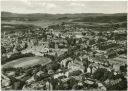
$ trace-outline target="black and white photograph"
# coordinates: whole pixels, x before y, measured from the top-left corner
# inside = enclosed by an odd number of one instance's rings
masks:
[[[127,91],[127,32],[127,1],[99,1],[61,0],[1,0],[1,90],[31,90],[70,90],[99,91],[112,91],[110,90],[119,91]]]

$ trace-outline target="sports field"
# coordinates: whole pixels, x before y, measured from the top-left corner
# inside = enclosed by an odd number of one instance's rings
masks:
[[[26,67],[33,66],[38,64],[43,65],[45,65],[51,62],[51,59],[45,57],[41,57],[38,56],[34,57],[28,57],[20,58],[16,60],[14,60],[3,65],[1,66],[5,68],[10,67],[15,67],[13,68],[21,67],[25,68]]]

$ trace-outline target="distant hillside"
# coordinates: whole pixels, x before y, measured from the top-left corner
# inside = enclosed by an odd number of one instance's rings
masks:
[[[62,22],[68,22],[87,23],[85,22],[90,23],[114,23],[125,22],[126,24],[127,20],[127,14],[125,13],[108,14],[98,13],[84,13],[68,14],[54,14],[40,13],[24,14],[20,14],[8,12],[1,12],[1,17],[2,23],[8,23],[15,24],[20,23],[27,24],[27,23],[41,26],[45,26],[54,24]]]
[[[39,13],[27,14],[21,14],[8,12],[1,12],[1,17],[47,17],[51,15],[49,14],[43,14]]]
[[[9,17],[7,18],[12,17],[31,17],[35,18],[33,17],[44,18],[54,18],[58,19],[59,18],[75,18],[90,17],[105,16],[114,16],[112,17],[117,16],[124,16],[128,15],[124,13],[110,14],[96,13],[83,13],[69,14],[54,14],[40,13],[25,14],[20,14],[8,12],[1,12],[1,16],[2,18],[5,17]]]
[[[104,16],[90,17],[86,17],[74,20],[74,22],[92,22],[105,23],[109,23],[114,22],[115,23],[120,22],[124,22],[125,21],[126,23],[127,19],[127,16],[125,15],[121,15],[115,16],[117,15],[113,15],[111,16]]]
[[[59,17],[57,18],[64,17],[79,17],[92,16],[100,16],[105,14],[99,13],[85,13],[71,14],[53,14],[41,13],[37,13],[23,14],[14,13],[8,12],[3,12],[5,11],[1,12],[1,17],[52,17],[50,16],[55,17]]]

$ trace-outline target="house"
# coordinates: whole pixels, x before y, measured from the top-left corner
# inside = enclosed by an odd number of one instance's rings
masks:
[[[113,58],[113,60],[122,65],[123,65],[127,63],[127,57],[126,56],[120,55],[120,56]]]
[[[1,75],[1,79],[2,77],[1,81],[2,87],[7,86],[9,86],[11,82],[11,80],[6,76],[2,74]]]
[[[118,28],[118,29],[113,32],[119,34],[127,33],[127,29],[123,28]]]
[[[27,80],[26,83],[30,84],[31,83],[35,81],[34,76],[33,76]]]
[[[115,64],[114,63],[113,68],[116,72],[120,71],[120,65],[119,64]]]
[[[61,76],[65,76],[64,73],[59,73],[54,75],[54,79],[55,79]]]
[[[65,64],[69,64],[66,62],[70,62],[73,61],[71,57],[69,57],[67,58],[63,60],[62,60],[60,64],[62,65],[60,66],[66,67],[67,65]]]
[[[49,42],[43,42],[43,41],[40,43],[41,47],[45,48],[49,48]]]
[[[82,61],[74,60],[74,62],[70,62],[68,65],[68,69],[76,70],[80,70],[84,73],[85,66],[84,68],[83,63]]]

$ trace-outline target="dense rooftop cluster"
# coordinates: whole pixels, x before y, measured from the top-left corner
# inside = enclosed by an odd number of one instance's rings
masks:
[[[36,27],[28,29],[25,31],[18,31],[14,32],[2,31],[2,42],[1,46],[2,52],[2,89],[13,89],[17,90],[18,89],[29,90],[33,89],[38,90],[72,90],[70,89],[79,90],[105,90],[103,91],[110,90],[127,90],[127,81],[126,77],[127,73],[126,57],[127,49],[127,39],[126,41],[127,35],[125,28],[118,28],[112,31],[96,31],[93,29],[84,27],[76,24],[63,23],[56,25],[50,26],[46,28]],[[44,65],[38,64],[33,66],[33,65],[27,67],[23,65],[20,67],[9,67],[5,68],[6,63],[13,61],[15,59],[26,57],[33,57],[38,56],[49,58],[53,61]]]

